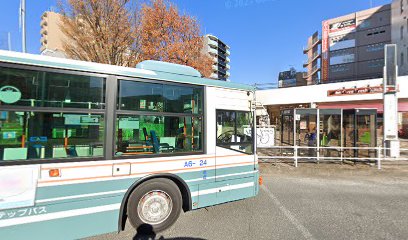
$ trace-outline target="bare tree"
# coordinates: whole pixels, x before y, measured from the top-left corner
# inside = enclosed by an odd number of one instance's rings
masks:
[[[140,61],[140,52],[139,37],[137,31],[139,27],[138,24],[137,11],[132,11],[130,0],[67,0],[65,4],[60,1],[59,4],[62,15],[62,23],[60,26],[61,30],[66,36],[63,47],[66,54],[70,57],[76,59],[123,66],[133,66]]]

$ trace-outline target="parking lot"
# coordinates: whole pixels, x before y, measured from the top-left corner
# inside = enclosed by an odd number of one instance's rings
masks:
[[[179,219],[169,230],[149,236],[140,236],[128,225],[126,231],[119,234],[114,233],[97,236],[89,239],[230,239],[408,239],[408,166],[386,166],[380,171],[371,166],[365,165],[354,166],[335,164],[305,164],[296,169],[288,165],[283,164],[277,165],[261,164],[261,171],[264,179],[264,183],[257,197],[245,200],[198,210],[182,214]]]

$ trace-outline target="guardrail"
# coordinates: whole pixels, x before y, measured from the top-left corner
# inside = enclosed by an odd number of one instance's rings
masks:
[[[273,146],[271,147],[266,147],[258,148],[258,159],[274,159],[276,163],[279,160],[284,160],[286,159],[293,160],[295,167],[298,167],[298,163],[303,160],[319,162],[324,161],[337,161],[342,162],[346,161],[363,162],[375,162],[378,169],[382,169],[382,161],[408,161],[408,149],[400,149],[400,157],[396,158],[392,157],[387,157],[385,153],[392,150],[390,148],[380,147],[321,147],[299,146]],[[270,150],[273,152],[265,156],[263,155],[259,155],[259,152],[263,152],[263,150]],[[363,153],[368,155],[366,156],[362,156],[361,151],[366,151]],[[280,154],[277,154],[276,150],[279,150]],[[335,153],[339,156],[331,156]]]

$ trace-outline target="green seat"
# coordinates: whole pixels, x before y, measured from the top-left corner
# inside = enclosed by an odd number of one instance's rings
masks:
[[[90,147],[88,146],[76,146],[75,149],[78,157],[89,157],[90,155]]]
[[[3,156],[3,160],[23,160],[27,159],[27,148],[5,148],[4,151]]]
[[[65,158],[67,157],[67,153],[65,147],[54,147],[53,150],[53,158]]]
[[[103,156],[104,154],[103,150],[105,150],[101,147],[97,147],[93,148],[93,156]]]

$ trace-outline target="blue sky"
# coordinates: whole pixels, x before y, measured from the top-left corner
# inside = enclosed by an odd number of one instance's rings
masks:
[[[277,81],[278,72],[286,70],[292,66],[301,71],[305,57],[302,53],[303,46],[306,45],[307,38],[317,30],[321,31],[321,24],[322,20],[339,16],[375,6],[387,4],[392,0],[173,0],[181,11],[196,16],[202,26],[203,33],[210,33],[217,36],[231,47],[231,81],[250,84],[257,83],[271,83]],[[55,8],[57,0],[27,0],[27,51],[38,55],[40,46],[40,17],[44,11]],[[12,50],[21,52],[21,34],[19,30],[19,0],[9,0],[1,2],[2,12],[0,18],[0,49],[6,46],[1,43],[7,37],[7,32],[11,33]]]

